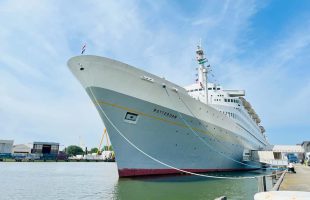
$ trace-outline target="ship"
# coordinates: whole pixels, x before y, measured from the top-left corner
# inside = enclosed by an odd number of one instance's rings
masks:
[[[244,159],[245,154],[253,150],[265,149],[269,144],[259,117],[251,105],[245,98],[245,90],[227,90],[220,85],[208,81],[208,74],[211,70],[210,63],[206,57],[202,46],[198,45],[196,50],[197,72],[197,80],[189,86],[182,87],[163,78],[116,60],[104,57],[92,55],[80,55],[70,58],[68,62],[68,67],[84,88],[97,110],[107,130],[115,155],[119,177],[125,177],[151,175],[198,173],[230,171],[251,170],[260,168],[259,163]]]

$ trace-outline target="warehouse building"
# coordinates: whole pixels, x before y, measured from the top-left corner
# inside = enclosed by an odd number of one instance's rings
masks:
[[[35,154],[52,155],[57,155],[59,151],[59,143],[49,142],[33,142],[33,144],[31,152]]]
[[[12,152],[12,151],[14,140],[0,140],[0,154],[11,154]]]
[[[29,144],[15,144],[17,145],[13,145],[13,148],[12,153],[15,154],[30,154],[31,152],[31,145]]]

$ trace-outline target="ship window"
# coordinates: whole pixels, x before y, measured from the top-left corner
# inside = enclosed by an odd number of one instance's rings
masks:
[[[213,86],[213,90],[216,90],[215,86],[214,88]]]
[[[198,89],[195,89],[195,91],[198,91]]]
[[[208,90],[212,90],[212,88],[208,88]]]
[[[224,99],[225,102],[227,102],[227,99]]]
[[[199,91],[202,91],[202,89],[199,89]]]
[[[217,88],[217,90],[220,90],[220,88]]]

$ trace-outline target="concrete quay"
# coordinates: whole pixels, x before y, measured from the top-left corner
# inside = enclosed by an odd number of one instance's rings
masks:
[[[294,165],[296,173],[286,173],[284,178],[280,186],[279,190],[282,191],[305,191],[310,192],[310,167],[308,166],[303,165],[299,164]]]
[[[299,164],[295,164],[295,169],[296,173],[292,173],[286,172],[286,173],[282,175],[285,177],[279,179],[275,187],[272,191],[266,192],[262,192],[255,194],[254,199],[255,200],[309,200],[310,198],[310,167]],[[281,185],[278,187],[279,183]]]

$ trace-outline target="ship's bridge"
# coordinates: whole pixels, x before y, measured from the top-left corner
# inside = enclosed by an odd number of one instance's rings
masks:
[[[222,86],[212,83],[208,83],[208,93],[207,91],[208,97],[208,104],[216,104],[228,106],[240,106],[242,103],[239,97],[241,97],[245,95],[245,91],[243,90],[223,90]],[[206,102],[206,94],[202,85],[203,84],[196,83],[191,85],[185,87],[185,88],[189,95],[198,100],[203,101],[201,102]]]

